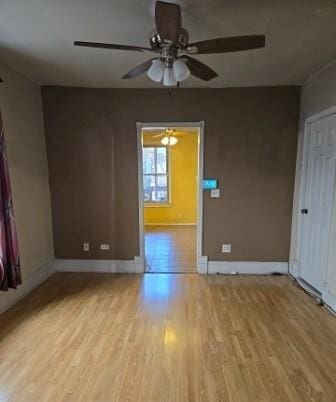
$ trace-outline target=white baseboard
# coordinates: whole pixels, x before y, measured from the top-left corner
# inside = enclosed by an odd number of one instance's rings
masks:
[[[144,273],[144,257],[135,257],[134,260],[112,260],[68,259],[56,259],[54,267],[57,272],[86,272],[109,273]]]
[[[326,305],[328,305],[332,309],[335,314],[336,310],[336,296],[329,288],[325,288],[322,292],[322,299]]]
[[[300,261],[293,259],[289,265],[289,271],[291,275],[295,278],[300,286],[305,290],[312,294],[317,298],[321,299],[326,305],[330,307],[333,313],[336,314],[336,294],[329,289],[327,285],[322,289],[322,292],[320,292],[315,289],[308,283],[300,277],[301,265]]]
[[[208,261],[208,274],[249,274],[253,275],[264,274],[279,273],[284,274],[288,274],[288,262],[261,262],[239,261]]]
[[[23,279],[23,283],[16,289],[9,289],[8,292],[0,292],[0,314],[8,309],[15,304],[26,295],[52,275],[54,272],[54,262],[50,261],[34,272],[26,278]]]
[[[208,272],[208,257],[206,256],[199,256],[197,259],[197,270],[199,274],[207,274]]]
[[[295,279],[299,278],[300,268],[300,262],[298,260],[294,259],[289,262],[289,272]]]
[[[170,223],[163,222],[159,223],[145,223],[145,226],[197,226],[197,223]]]

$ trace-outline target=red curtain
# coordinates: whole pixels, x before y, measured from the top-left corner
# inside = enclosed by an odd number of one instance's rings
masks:
[[[16,288],[21,282],[21,276],[19,250],[18,245],[14,213],[13,208],[10,182],[8,168],[3,126],[2,123],[1,112],[0,115],[0,128],[1,132],[0,141],[0,290],[8,290],[8,288]]]

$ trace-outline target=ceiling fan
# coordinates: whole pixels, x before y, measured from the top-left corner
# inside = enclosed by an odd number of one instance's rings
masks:
[[[163,137],[160,142],[164,145],[167,146],[171,146],[175,145],[178,141],[179,140],[175,137],[179,136],[175,129],[167,128],[169,129],[165,129],[164,132],[154,135],[153,134],[153,138],[156,138]]]
[[[150,79],[156,82],[162,82],[166,86],[174,86],[188,78],[190,74],[204,81],[209,81],[218,76],[217,73],[205,64],[190,56],[190,54],[203,54],[224,53],[254,49],[265,47],[265,35],[259,35],[237,36],[212,39],[193,43],[189,43],[189,35],[187,30],[182,27],[181,12],[180,6],[176,4],[161,1],[157,1],[155,7],[155,15],[156,29],[150,38],[150,47],[144,47],[92,42],[75,41],[73,45],[78,46],[108,49],[112,49],[150,53],[156,53],[155,57],[135,67],[122,77],[124,79],[134,78],[146,72]]]

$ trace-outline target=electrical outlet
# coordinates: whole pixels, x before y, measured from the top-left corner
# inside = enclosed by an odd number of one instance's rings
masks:
[[[231,244],[222,244],[222,253],[231,253]]]
[[[90,247],[89,248],[89,243],[87,242],[88,243],[83,243],[83,249],[85,252],[89,251]]]
[[[109,250],[110,248],[109,244],[101,244],[100,247],[101,250]]]

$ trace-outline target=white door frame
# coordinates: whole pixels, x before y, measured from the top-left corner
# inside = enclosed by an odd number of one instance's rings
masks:
[[[203,249],[203,190],[202,185],[203,181],[204,161],[204,121],[199,121],[197,122],[161,122],[157,123],[143,122],[136,122],[137,136],[138,166],[138,186],[139,208],[139,237],[140,257],[145,261],[144,228],[144,212],[143,189],[143,174],[142,151],[142,128],[157,128],[192,127],[198,129],[198,184],[197,217],[197,267],[198,273],[207,274],[207,257],[202,255]],[[145,263],[143,269],[145,273]]]
[[[302,238],[303,224],[303,218],[301,213],[301,209],[305,208],[306,185],[308,161],[309,147],[310,138],[311,130],[311,124],[317,121],[328,117],[332,115],[336,114],[336,106],[335,106],[313,115],[306,119],[305,122],[304,129],[303,146],[301,163],[302,169],[299,192],[298,215],[298,228],[297,239],[298,249],[297,253],[299,260],[298,272],[295,273],[295,276],[301,277],[301,268],[303,248],[302,246],[303,236]],[[327,281],[328,277],[329,255],[329,247],[331,232],[331,228],[330,226],[328,236],[327,259],[326,268],[323,280],[325,289],[328,287]],[[330,220],[333,215],[333,208],[331,208],[330,215]],[[335,198],[335,183],[334,185],[333,193]]]

